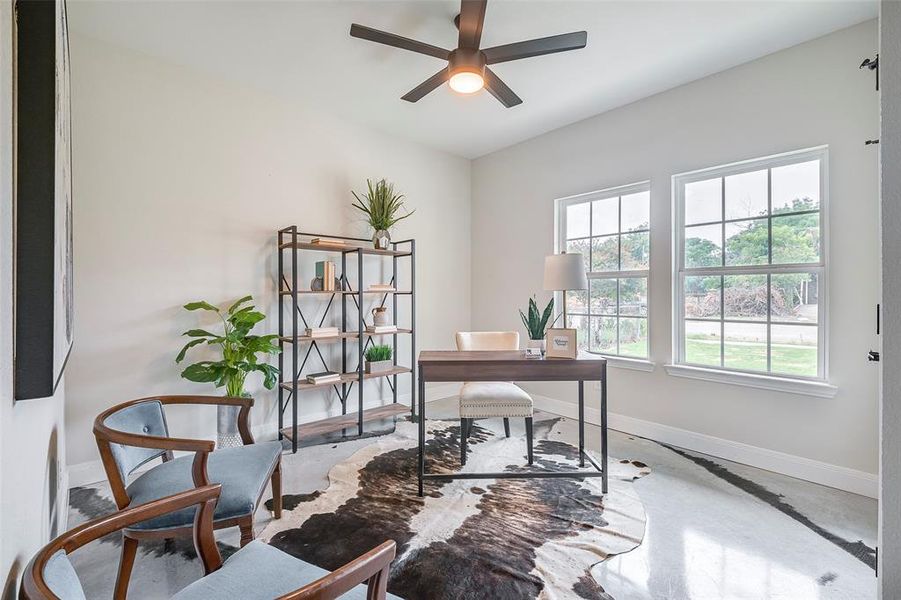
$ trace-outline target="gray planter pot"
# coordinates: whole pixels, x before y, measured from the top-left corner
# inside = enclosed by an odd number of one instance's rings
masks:
[[[240,410],[240,406],[228,405],[219,405],[217,408],[217,448],[219,449],[242,446],[242,441],[238,430],[237,419]]]
[[[367,360],[365,363],[365,373],[378,373],[388,371],[390,371],[394,366],[393,360],[387,360],[371,362]]]

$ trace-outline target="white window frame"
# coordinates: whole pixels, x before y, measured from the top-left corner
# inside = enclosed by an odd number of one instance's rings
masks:
[[[647,313],[644,317],[647,324],[647,340],[648,354],[645,358],[635,356],[584,351],[579,352],[584,355],[605,357],[611,366],[643,371],[653,371],[654,363],[651,359],[651,289],[650,262],[653,251],[651,237],[652,226],[649,203],[648,246],[649,265],[647,269],[597,272],[588,271],[589,287],[589,305],[590,303],[590,279],[601,279],[644,277],[647,281],[647,296],[648,300]],[[621,186],[612,187],[557,199],[555,203],[555,218],[556,224],[555,247],[559,253],[567,250],[567,207],[574,205],[588,203],[590,207],[592,202],[642,192],[650,192],[650,179]],[[559,306],[566,300],[563,292],[555,292],[554,297],[555,304]],[[625,233],[621,231],[622,218],[620,201],[619,221],[616,235],[621,237]],[[589,240],[593,237],[606,237],[604,236],[591,236],[591,221],[589,218]],[[617,293],[617,319],[619,319],[619,297]]]
[[[829,179],[828,146],[822,146],[673,175],[672,179],[673,209],[673,336],[672,340],[673,364],[666,365],[667,372],[674,375],[781,391],[826,397],[833,397],[838,389],[828,383],[829,279]],[[818,275],[817,376],[813,377],[736,369],[722,366],[688,364],[685,359],[684,276],[701,275],[734,275],[794,273],[800,272],[814,272]],[[819,215],[820,239],[820,259],[818,263],[684,268],[685,223],[685,186],[692,182],[721,177],[724,183],[727,176],[803,162],[820,160],[820,192]],[[769,209],[766,219],[772,219],[772,185],[769,181],[768,197]],[[769,334],[771,319],[769,311],[765,322]],[[734,220],[727,219],[723,210],[723,222],[727,223]],[[767,251],[772,255],[772,243]],[[721,313],[720,324],[724,321]]]

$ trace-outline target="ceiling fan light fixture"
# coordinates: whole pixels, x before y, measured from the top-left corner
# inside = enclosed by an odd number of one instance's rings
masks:
[[[450,76],[449,83],[452,90],[461,94],[471,94],[480,91],[484,86],[484,78],[480,73],[467,70],[462,70],[454,73]]]

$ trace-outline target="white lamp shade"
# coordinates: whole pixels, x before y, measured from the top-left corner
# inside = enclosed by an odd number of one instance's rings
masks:
[[[547,256],[545,260],[544,279],[544,290],[549,291],[582,290],[588,287],[583,255],[579,253],[564,253],[555,255]]]

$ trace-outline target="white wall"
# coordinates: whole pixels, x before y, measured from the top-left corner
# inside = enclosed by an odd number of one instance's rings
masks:
[[[94,417],[107,406],[133,398],[162,393],[223,393],[210,386],[183,381],[173,360],[184,339],[179,336],[200,317],[179,308],[187,301],[202,299],[220,303],[251,293],[269,316],[260,331],[277,332],[275,230],[295,223],[306,231],[366,236],[367,229],[350,207],[350,190],[365,188],[366,177],[392,179],[416,213],[397,227],[395,239],[417,237],[418,345],[422,348],[450,347],[453,332],[470,325],[470,161],[322,116],[303,112],[294,102],[268,96],[76,34],[71,37],[73,100],[76,251],[76,345],[67,374],[67,414],[70,466],[98,459],[91,428]],[[215,432],[215,412],[204,409],[169,419],[175,433],[208,437]],[[252,413],[254,427],[272,437],[276,428],[275,392],[261,392],[256,378],[250,388],[259,403]],[[341,410],[335,397],[326,405],[324,394],[302,395],[302,421]],[[310,281],[312,264],[305,265],[304,280]],[[406,393],[410,376],[402,376],[402,392]],[[409,365],[408,353],[400,350],[401,363]]]
[[[881,157],[883,293],[884,320],[882,358],[880,492],[879,552],[880,598],[891,600],[901,597],[901,476],[901,353],[901,230],[901,171],[897,168],[901,162],[901,22],[901,2],[885,0],[881,4],[880,20],[881,112]]]
[[[63,409],[64,394],[60,390],[53,398],[37,399],[15,403],[13,399],[13,339],[13,216],[12,193],[13,168],[12,155],[12,3],[6,0],[0,2],[0,291],[0,428],[0,586],[0,598],[16,598],[18,580],[32,555],[58,531],[64,531],[67,501],[67,486],[62,468],[65,464]]]
[[[651,179],[651,202],[650,353],[657,366],[653,372],[610,369],[610,411],[626,418],[616,418],[619,426],[677,435],[688,444],[698,440],[766,460],[794,462],[798,476],[811,468],[859,483],[863,492],[874,493],[877,458],[877,371],[865,360],[867,349],[875,347],[874,314],[879,278],[877,152],[863,141],[878,136],[877,101],[871,76],[856,67],[876,50],[876,21],[856,26],[597,116],[473,161],[473,234],[472,316],[475,329],[521,328],[517,311],[533,292],[546,299],[542,288],[543,257],[554,250],[554,198]],[[678,173],[823,144],[829,144],[831,220],[830,379],[840,390],[832,400],[670,377],[662,366],[671,360],[671,176]],[[549,385],[529,386],[535,392],[559,399],[574,400],[575,386]],[[588,402],[597,403],[597,391],[593,389]],[[593,76],[604,77],[602,67]]]

